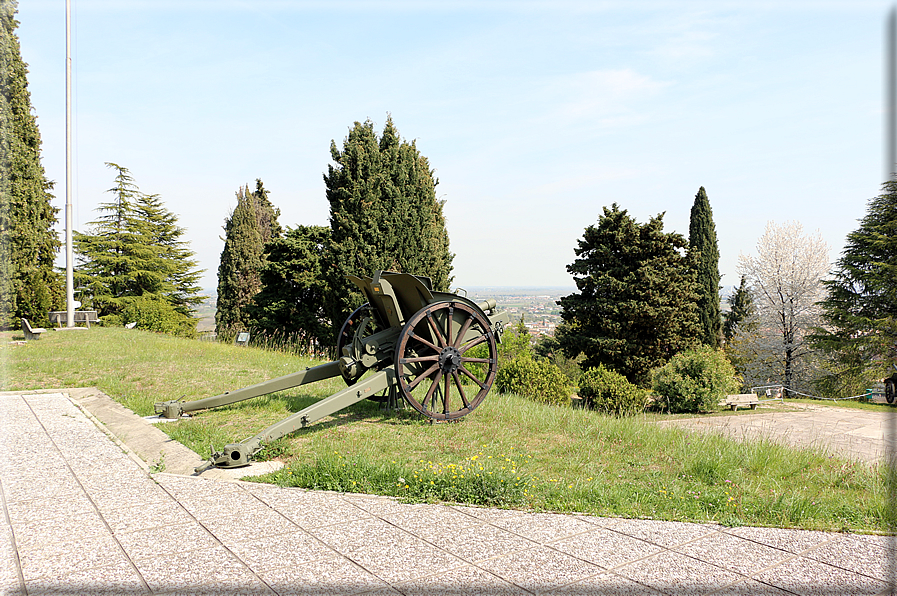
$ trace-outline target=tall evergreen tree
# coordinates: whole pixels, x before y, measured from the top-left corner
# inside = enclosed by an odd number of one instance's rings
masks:
[[[270,335],[283,334],[296,335],[300,341],[304,340],[309,351],[316,351],[318,346],[332,344],[331,331],[324,308],[327,285],[322,269],[322,255],[330,236],[330,228],[322,226],[300,226],[288,229],[282,237],[274,239],[265,246],[267,262],[261,267],[261,290],[247,307],[251,326]]]
[[[264,246],[282,233],[278,221],[279,211],[270,202],[261,180],[257,180],[255,192],[250,192],[247,186],[242,186],[236,194],[237,204],[234,210],[225,221],[225,244],[221,257],[218,273],[218,295],[216,309],[216,331],[219,336],[228,339],[250,327],[251,317],[245,309],[252,299],[262,288],[261,269],[265,262]]]
[[[192,316],[195,306],[203,301],[199,280],[204,270],[197,269],[198,262],[193,257],[194,253],[182,239],[185,230],[177,225],[178,217],[166,209],[158,195],[145,195],[141,193],[137,198],[135,206],[136,219],[141,226],[141,233],[150,246],[154,247],[157,257],[164,263],[163,276],[160,284],[161,296],[174,307],[176,311],[186,316]]]
[[[91,228],[88,233],[74,232],[74,246],[79,263],[74,275],[75,286],[86,288],[91,304],[103,316],[121,313],[131,297],[150,294],[160,298],[165,277],[165,264],[158,259],[158,250],[145,236],[148,226],[139,220],[136,211],[136,205],[141,194],[127,168],[111,163],[105,164],[116,171],[115,186],[106,191],[113,196],[111,201],[99,204],[97,210],[102,214],[89,224]]]
[[[728,299],[730,310],[724,315],[723,334],[726,342],[730,342],[737,332],[740,327],[746,324],[752,319],[754,312],[753,302],[747,282],[746,276],[742,275],[739,286]]]
[[[698,310],[701,322],[701,342],[713,348],[719,347],[721,336],[721,326],[719,288],[720,276],[718,267],[719,255],[716,231],[711,208],[703,185],[696,195],[691,211],[689,230],[689,251],[696,253],[698,280],[700,284]]]
[[[663,232],[662,213],[645,224],[639,224],[616,204],[605,208],[597,226],[589,226],[574,251],[578,258],[566,268],[574,277],[578,292],[561,298],[563,324],[559,329],[557,339],[568,358],[584,354],[583,368],[603,366],[615,370],[634,383],[647,386],[651,369],[663,365],[677,353],[695,344],[700,329],[696,308],[698,292],[693,257],[679,254],[687,243],[680,234]]]
[[[119,316],[136,303],[146,306],[154,302],[163,302],[179,316],[174,326],[184,330],[186,325],[195,329],[192,306],[202,301],[197,284],[201,271],[197,270],[193,252],[182,239],[185,230],[177,225],[177,217],[166,209],[158,195],[146,195],[139,190],[127,169],[114,163],[106,163],[116,171],[115,186],[107,191],[112,194],[112,200],[97,207],[102,215],[90,224],[92,229],[86,233],[76,232],[73,238],[80,266],[75,271],[75,285],[87,288],[85,299],[104,316]]]
[[[48,321],[47,313],[64,301],[63,282],[52,266],[61,243],[53,229],[58,210],[50,204],[52,183],[47,180],[40,161],[41,139],[31,105],[27,79],[27,68],[21,57],[19,42],[15,33],[17,4],[16,0],[0,0],[0,327],[18,326],[18,318],[24,317],[37,322]]]
[[[447,291],[451,280],[451,255],[442,204],[436,197],[435,188],[438,183],[426,157],[420,155],[415,143],[402,140],[390,116],[379,139],[371,122],[355,123],[339,151],[335,142],[330,143],[333,163],[324,177],[330,209],[331,236],[325,272],[328,278],[328,315],[334,327],[340,325],[349,312],[363,301],[361,294],[344,279],[346,274],[366,276],[377,270],[392,270],[431,277],[435,290]]]
[[[868,383],[870,379],[890,375],[897,360],[897,181],[885,182],[881,194],[869,202],[866,215],[860,220],[860,228],[848,234],[846,245],[830,279],[822,281],[828,294],[821,303],[824,326],[812,338],[814,346],[833,356],[831,376],[827,381],[832,389],[856,390],[851,385]]]

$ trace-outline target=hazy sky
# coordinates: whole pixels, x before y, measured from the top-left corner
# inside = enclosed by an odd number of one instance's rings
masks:
[[[104,161],[128,167],[142,191],[159,195],[177,216],[205,272],[202,287],[216,288],[223,220],[235,205],[236,189],[261,177],[286,226],[329,223],[323,180],[332,139],[340,145],[355,121],[372,120],[379,132],[390,113],[403,137],[414,141],[436,171],[454,254],[455,286],[509,285],[572,286],[566,267],[586,226],[596,223],[603,206],[616,202],[641,221],[664,211],[665,229],[687,235],[689,212],[699,186],[706,187],[716,223],[724,285],[737,285],[737,255],[752,252],[768,220],[799,220],[808,232],[820,230],[836,258],[883,179],[882,40],[888,2],[669,2],[383,1],[73,0],[74,228],[86,231],[114,178]],[[18,34],[43,141],[43,163],[61,209],[65,202],[65,1],[20,0]]]

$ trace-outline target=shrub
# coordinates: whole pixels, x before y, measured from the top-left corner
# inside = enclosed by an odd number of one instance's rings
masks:
[[[557,367],[567,376],[571,384],[575,385],[578,381],[583,371],[580,366],[585,357],[581,354],[572,358],[564,354],[559,342],[554,337],[546,336],[538,341],[534,346],[535,354],[539,357],[544,358]]]
[[[579,396],[584,399],[587,407],[618,416],[632,415],[645,409],[647,398],[646,391],[629,382],[623,375],[600,366],[583,371],[580,379]]]
[[[737,391],[742,383],[737,379],[735,370],[722,351],[703,346],[697,349],[686,351],[676,355],[665,365],[652,372],[653,390],[667,410],[673,413],[711,411],[718,407],[718,402],[728,394]]]
[[[116,314],[111,314],[100,317],[100,321],[103,327],[119,327],[124,326],[120,316]]]
[[[122,312],[121,318],[126,321],[136,323],[135,328],[185,337],[196,337],[196,320],[179,312],[169,303],[165,301],[140,296],[131,300]]]
[[[496,388],[503,393],[514,393],[520,396],[530,398],[542,403],[555,404],[563,404],[568,403],[572,389],[569,384],[566,375],[548,361],[535,359],[530,350],[525,350],[499,368],[495,381]]]

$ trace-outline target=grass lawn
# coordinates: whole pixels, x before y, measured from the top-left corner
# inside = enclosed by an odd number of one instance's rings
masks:
[[[477,410],[456,424],[431,424],[412,410],[383,411],[376,402],[365,401],[268,446],[262,456],[284,460],[286,468],[259,480],[284,485],[393,495],[412,501],[446,501],[567,512],[701,522],[875,532],[887,531],[888,507],[883,470],[807,449],[794,449],[763,441],[744,443],[713,435],[656,427],[657,414],[619,420],[592,412],[537,404],[521,397],[492,393]],[[282,353],[188,340],[133,330],[94,328],[88,331],[47,332],[37,342],[10,342],[18,333],[0,334],[3,390],[45,389],[94,385],[140,415],[152,414],[154,401],[208,397],[319,363]],[[256,432],[344,386],[339,378],[196,414],[192,419],[162,425],[162,430],[199,453],[253,436]]]

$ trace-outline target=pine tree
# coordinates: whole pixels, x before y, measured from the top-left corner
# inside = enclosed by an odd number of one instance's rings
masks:
[[[181,314],[193,317],[194,306],[202,302],[204,298],[198,282],[204,270],[197,269],[198,262],[193,257],[194,253],[182,239],[185,230],[177,225],[177,216],[167,210],[158,195],[146,195],[140,194],[137,198],[134,210],[138,221],[142,227],[141,232],[149,246],[153,246],[163,268],[159,294]]]
[[[279,211],[270,202],[261,180],[257,180],[255,192],[250,192],[247,186],[242,186],[236,194],[237,205],[225,222],[225,244],[221,257],[218,274],[218,295],[216,309],[216,333],[224,339],[229,339],[238,333],[251,327],[251,317],[245,310],[253,298],[262,288],[261,269],[266,261],[264,251],[267,243],[281,234],[281,228],[278,222]]]
[[[164,266],[158,259],[158,249],[147,241],[144,235],[147,227],[138,219],[135,206],[141,194],[127,168],[111,163],[105,164],[116,171],[115,186],[106,191],[114,197],[110,202],[102,203],[96,208],[102,215],[90,223],[91,229],[88,233],[74,232],[74,246],[79,263],[74,275],[75,286],[86,288],[92,306],[103,316],[120,314],[127,305],[129,298],[146,294],[160,296],[164,272],[160,270]]]
[[[86,288],[85,299],[109,322],[122,321],[125,311],[139,319],[139,311],[149,309],[170,314],[164,328],[189,335],[196,331],[192,306],[202,301],[197,284],[201,271],[197,270],[193,252],[181,239],[185,231],[177,225],[177,217],[166,209],[158,195],[148,195],[141,192],[127,169],[114,163],[105,164],[116,171],[115,186],[109,190],[112,200],[99,206],[100,215],[87,233],[75,232],[74,239],[79,265],[75,272],[75,285]],[[164,303],[165,307],[160,310],[153,303]],[[151,328],[159,332],[163,328]]]
[[[680,234],[663,232],[662,214],[640,225],[615,203],[610,208],[605,207],[597,226],[589,226],[574,252],[578,258],[566,268],[573,276],[579,292],[561,298],[563,324],[558,330],[558,340],[568,358],[584,355],[582,369],[603,365],[618,372],[635,384],[648,386],[650,370],[666,363],[677,353],[694,345],[699,333],[699,321],[696,309],[698,291],[693,256],[682,256],[679,251],[687,245]]]
[[[701,342],[716,349],[720,345],[721,331],[719,287],[720,277],[718,265],[719,255],[716,232],[711,209],[704,187],[700,187],[691,210],[689,233],[689,251],[694,252],[696,257],[698,278],[701,288],[699,292],[698,311],[701,322]]]
[[[327,322],[324,302],[327,286],[322,269],[322,255],[330,235],[330,228],[322,226],[300,226],[288,229],[282,237],[273,239],[266,247],[266,262],[261,268],[261,290],[246,308],[250,318],[250,326],[271,336],[281,334],[294,336],[299,343],[304,343],[309,352],[317,352],[319,346],[332,344],[332,332]]]
[[[0,5],[0,327],[18,326],[21,317],[40,323],[48,321],[48,312],[64,303],[63,282],[53,268],[55,256],[61,244],[53,229],[58,210],[50,204],[52,183],[47,180],[40,161],[41,139],[30,102],[26,64],[22,61],[19,44],[15,31],[19,23],[14,19],[18,3],[14,0],[1,0]]]
[[[848,234],[846,245],[831,278],[822,282],[828,293],[821,303],[824,327],[819,329],[813,337],[813,345],[832,356],[831,374],[826,383],[830,389],[854,391],[875,378],[890,375],[897,364],[897,181],[885,182],[881,194],[869,202],[866,215],[860,220],[860,228]]]
[[[331,156],[333,161],[324,177],[330,209],[331,234],[325,270],[328,282],[327,312],[333,326],[339,326],[351,310],[363,301],[361,294],[344,279],[346,274],[368,276],[379,270],[391,270],[431,277],[435,290],[447,291],[451,280],[451,255],[442,204],[435,196],[437,182],[427,159],[419,153],[415,143],[402,140],[390,116],[379,139],[371,122],[355,123],[343,143],[342,152],[331,142]]]

